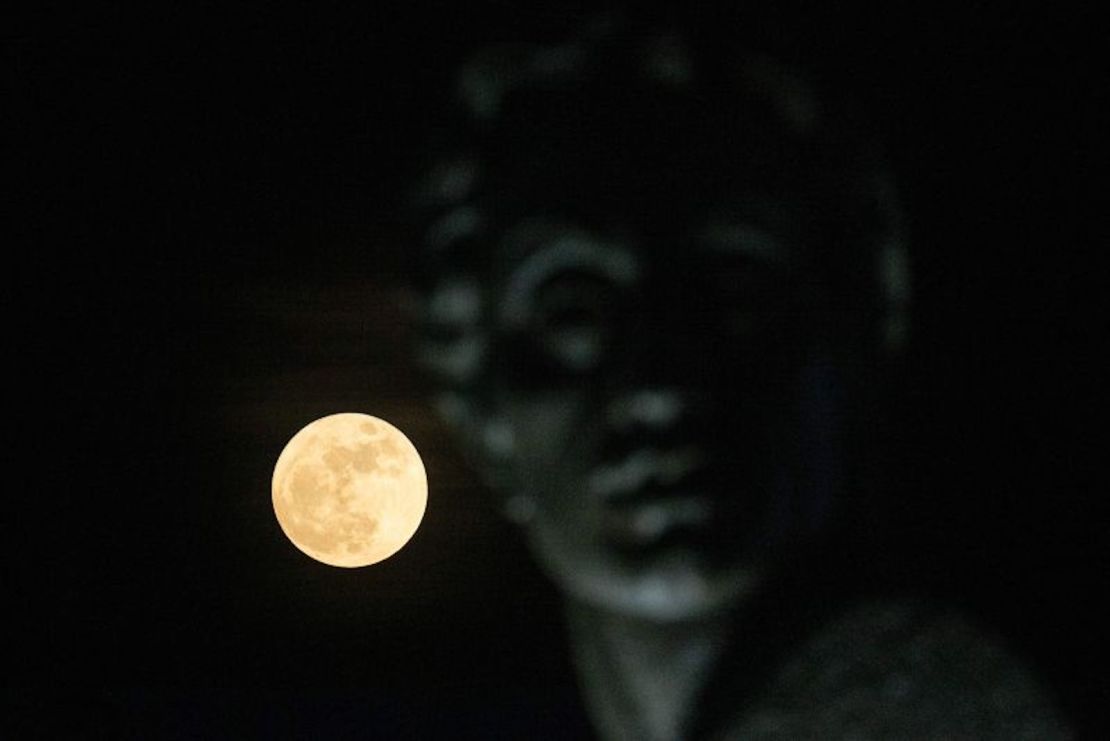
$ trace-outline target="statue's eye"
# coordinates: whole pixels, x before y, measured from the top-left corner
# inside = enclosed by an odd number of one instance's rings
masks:
[[[551,278],[540,287],[535,298],[530,333],[540,352],[566,370],[574,372],[587,372],[597,367],[602,361],[610,345],[616,329],[619,294],[617,287],[603,277],[576,271],[567,271]]]
[[[725,220],[709,224],[696,235],[703,261],[701,268],[707,297],[715,306],[718,319],[717,326],[730,337],[742,342],[783,336],[783,325],[791,292],[791,277],[793,254],[786,245],[765,230],[738,220]]]
[[[739,338],[754,337],[774,316],[779,299],[774,282],[763,266],[753,265],[750,260],[733,259],[718,262],[707,269],[707,290],[717,307],[721,328],[730,335]]]
[[[598,369],[606,361],[615,338],[620,334],[620,323],[627,297],[636,291],[640,278],[640,262],[626,243],[571,226],[542,220],[527,220],[508,232],[500,246],[506,255],[519,255],[500,289],[496,310],[500,348],[512,355],[516,377],[534,386],[561,382]]]

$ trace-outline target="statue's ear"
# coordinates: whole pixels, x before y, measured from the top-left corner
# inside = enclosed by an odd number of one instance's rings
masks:
[[[882,240],[876,253],[878,260],[876,267],[882,305],[881,341],[885,351],[891,356],[898,356],[906,344],[910,330],[910,312],[912,296],[911,280],[912,276],[904,220],[896,192],[890,178],[882,178],[879,184],[877,198],[883,222]]]

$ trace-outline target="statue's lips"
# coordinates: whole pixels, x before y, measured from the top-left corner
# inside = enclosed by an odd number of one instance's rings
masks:
[[[664,448],[642,447],[631,452],[618,461],[601,465],[594,469],[586,482],[589,495],[606,503],[619,504],[641,499],[650,491],[665,490],[681,486],[706,469],[708,458],[702,447],[694,444],[668,446]]]
[[[644,547],[653,546],[680,533],[695,536],[699,532],[708,532],[715,518],[716,508],[711,498],[693,492],[679,491],[665,496],[637,502],[628,502],[604,508],[601,519],[601,528],[603,537],[618,546],[631,547]]]
[[[721,513],[718,499],[709,495],[718,487],[712,485],[713,476],[708,463],[708,457],[701,446],[688,444],[659,448],[641,448],[630,453],[619,461],[597,467],[588,480],[588,490],[601,503],[601,528],[603,537],[617,545],[629,547],[651,547],[680,533],[696,536],[698,532],[708,531]]]

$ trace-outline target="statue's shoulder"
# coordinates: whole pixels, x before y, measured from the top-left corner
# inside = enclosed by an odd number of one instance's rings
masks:
[[[957,611],[933,606],[911,599],[863,601],[840,612],[803,638],[772,674],[769,682],[725,736],[729,738],[906,738],[1055,739],[1072,737],[1049,695],[1021,660],[998,639]]]

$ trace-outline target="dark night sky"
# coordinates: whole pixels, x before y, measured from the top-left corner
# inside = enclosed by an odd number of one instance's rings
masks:
[[[562,640],[558,601],[425,409],[397,296],[403,249],[394,194],[434,111],[434,94],[454,60],[478,42],[549,35],[583,6],[484,2],[432,13],[429,2],[229,13],[218,5],[172,14],[50,10],[4,39],[15,105],[7,158],[15,167],[17,248],[6,267],[16,419],[9,463],[27,475],[12,494],[5,591],[17,628],[6,697],[34,719],[45,713],[78,729],[92,717],[122,735],[216,735],[374,731],[403,736],[454,729],[460,735],[536,736],[554,718],[563,736],[585,733]],[[898,411],[903,543],[927,556],[908,566],[915,577],[990,620],[1025,650],[1081,718],[1094,718],[1098,662],[1089,637],[1102,627],[1092,605],[1106,565],[1093,474],[1098,416],[1093,340],[1107,325],[1095,299],[1095,166],[1103,155],[1093,19],[1060,10],[1001,10],[972,2],[876,16],[841,4],[777,4],[777,10],[731,11],[742,40],[814,69],[859,100],[886,134],[912,222],[917,302]],[[428,517],[416,539],[398,557],[368,571],[333,570],[306,560],[283,539],[269,508],[269,474],[283,442],[310,419],[340,410],[362,410],[394,421],[424,450],[433,488]]]

